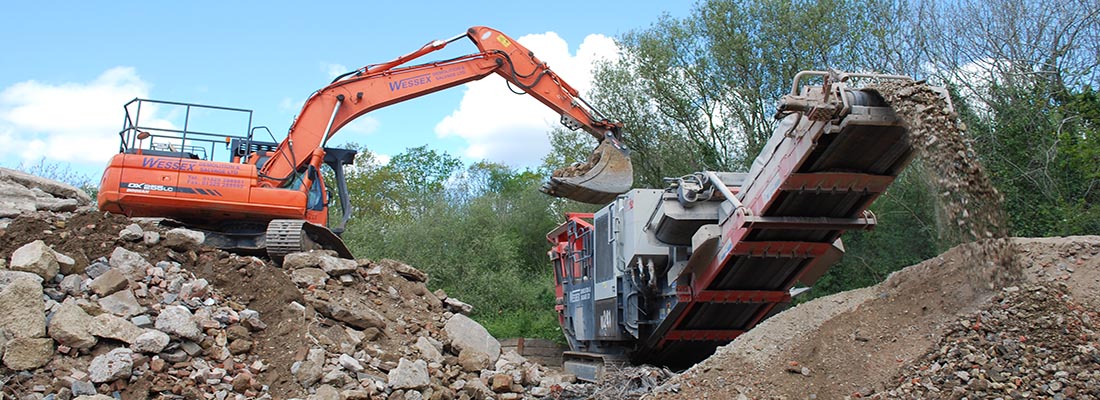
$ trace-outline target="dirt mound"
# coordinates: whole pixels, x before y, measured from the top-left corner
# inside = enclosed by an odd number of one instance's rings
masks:
[[[427,288],[428,275],[398,261],[343,260],[323,252],[290,254],[280,267],[256,257],[237,255],[202,246],[202,232],[166,227],[151,219],[133,220],[84,207],[69,211],[38,210],[29,196],[10,201],[16,206],[0,227],[0,305],[7,315],[0,315],[0,393],[17,399],[68,398],[99,393],[126,399],[159,398],[215,399],[276,398],[383,398],[424,399],[544,397],[565,392],[575,378],[526,360],[514,352],[501,352],[499,342],[462,313],[471,313],[472,306]],[[42,204],[64,200],[43,195],[33,192]]]
[[[656,394],[661,398],[779,398],[839,398],[877,395],[886,398],[913,397],[918,389],[924,397],[960,398],[953,385],[936,391],[919,389],[919,382],[898,388],[901,381],[911,382],[934,363],[950,364],[940,352],[943,346],[954,345],[964,321],[968,330],[979,315],[1000,315],[998,334],[1021,335],[1032,351],[1047,355],[1052,365],[1059,365],[1053,360],[1075,360],[1077,347],[1096,348],[1096,334],[1081,335],[1074,347],[1065,345],[1053,331],[1086,319],[1095,325],[1098,298],[1094,290],[1100,276],[1100,236],[1012,240],[1019,249],[1016,262],[1023,266],[1027,282],[1060,285],[1063,289],[1042,289],[1066,307],[1058,308],[1032,300],[1045,320],[1062,321],[1055,325],[1035,324],[1035,314],[1003,310],[1003,306],[1022,297],[989,290],[987,285],[973,282],[967,273],[977,262],[969,256],[984,243],[960,245],[940,256],[892,274],[886,281],[873,287],[816,299],[780,313],[722,348],[715,355],[666,383]],[[997,365],[997,371],[1040,368],[1044,366],[1021,356]],[[1060,376],[1062,387],[1093,387],[1091,375]],[[1090,364],[1096,371],[1100,358],[1082,358],[1071,362]],[[1015,388],[997,393],[1004,396],[1025,391]],[[1082,321],[1081,326],[1080,334],[1093,327]],[[994,373],[982,367],[976,377]],[[1083,296],[1077,301],[1066,300],[1079,293]],[[974,395],[970,387],[964,387],[965,394]],[[1030,395],[1050,396],[1035,390]],[[1060,290],[1071,296],[1060,296]]]

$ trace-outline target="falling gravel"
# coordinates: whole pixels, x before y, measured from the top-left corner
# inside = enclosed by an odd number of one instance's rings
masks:
[[[936,193],[937,217],[943,242],[952,243],[980,242],[979,246],[968,247],[973,259],[981,261],[968,271],[974,281],[985,284],[990,289],[1010,284],[1020,277],[1021,267],[1014,262],[1014,249],[1007,238],[1009,233],[1003,206],[1003,196],[994,186],[981,164],[966,134],[966,125],[960,122],[946,94],[920,81],[892,80],[867,87],[879,93],[907,126],[909,139],[916,149],[926,173],[925,178]]]

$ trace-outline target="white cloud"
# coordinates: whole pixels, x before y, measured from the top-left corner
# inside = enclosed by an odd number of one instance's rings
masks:
[[[495,75],[466,85],[463,97],[458,108],[436,125],[435,132],[439,137],[457,136],[466,140],[468,145],[464,152],[467,157],[505,163],[514,166],[530,166],[537,165],[550,148],[547,132],[559,122],[559,115],[529,95],[518,96],[507,89],[504,80]],[[596,61],[603,59],[614,59],[618,57],[618,49],[613,40],[606,36],[595,34],[587,36],[578,47],[575,54],[570,53],[568,43],[554,32],[542,34],[532,34],[521,37],[517,40],[531,50],[556,73],[584,95],[592,86],[592,69]]]
[[[321,69],[327,74],[330,79],[334,79],[338,76],[350,71],[350,69],[342,64],[334,63],[321,63]]]
[[[376,132],[379,128],[381,124],[378,119],[368,115],[362,115],[353,120],[341,128],[339,132],[366,135]]]
[[[279,108],[285,111],[294,112],[299,112],[303,104],[303,100],[296,100],[289,97],[284,97],[279,103]]]
[[[392,159],[392,156],[385,154],[378,153],[374,154],[374,163],[379,166],[383,166],[389,164]]]
[[[0,135],[10,145],[0,151],[0,156],[8,161],[35,162],[44,157],[48,160],[96,165],[103,165],[118,149],[118,132],[121,127],[122,105],[136,97],[148,97],[150,84],[142,80],[133,67],[115,67],[104,72],[92,81],[85,83],[47,83],[31,80],[14,84],[0,91]]]

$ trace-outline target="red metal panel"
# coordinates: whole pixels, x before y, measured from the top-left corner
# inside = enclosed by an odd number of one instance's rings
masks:
[[[831,246],[832,244],[813,242],[769,241],[767,242],[741,242],[733,247],[732,254],[759,257],[790,257],[803,258],[816,257],[825,253]]]
[[[674,330],[669,332],[665,337],[665,341],[731,341],[745,332],[742,330]]]
[[[711,303],[773,303],[786,302],[790,301],[790,295],[788,291],[772,291],[750,290],[705,290],[694,294],[693,298],[697,301]]]
[[[883,192],[894,180],[894,176],[889,176],[855,173],[804,173],[790,175],[780,187],[780,190],[788,191],[809,190],[840,191],[875,192]]]

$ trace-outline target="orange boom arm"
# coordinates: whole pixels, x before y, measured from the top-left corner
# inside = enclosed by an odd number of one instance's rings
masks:
[[[311,162],[311,154],[322,147],[341,128],[356,118],[373,110],[479,79],[495,73],[560,114],[564,125],[572,129],[581,128],[599,140],[609,138],[618,147],[621,124],[602,117],[581,99],[577,90],[565,82],[544,63],[536,58],[532,52],[504,34],[488,27],[472,27],[464,34],[445,41],[434,41],[413,52],[386,63],[367,66],[339,77],[331,84],[313,94],[306,102],[300,114],[291,127],[287,137],[259,169],[261,183],[277,187],[288,185],[294,175]],[[481,52],[447,60],[405,67],[401,65],[438,50],[463,37],[471,39]],[[250,163],[257,163],[260,157],[253,157]]]

